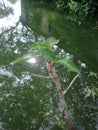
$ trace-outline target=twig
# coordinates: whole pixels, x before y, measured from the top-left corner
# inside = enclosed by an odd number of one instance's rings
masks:
[[[38,74],[27,72],[23,72],[23,74],[28,74],[32,76],[43,78],[47,78],[48,79],[53,78],[53,76],[45,76]]]
[[[6,33],[10,32],[11,35],[13,32],[19,24],[20,20],[18,20],[15,26],[10,28],[11,29],[8,29],[4,31],[1,33],[0,34],[0,35],[4,35],[2,34]]]
[[[6,9],[6,6],[4,0],[2,0],[4,8]]]
[[[78,78],[79,74],[77,74],[73,79],[67,88],[63,93],[65,95],[72,85],[77,78]]]

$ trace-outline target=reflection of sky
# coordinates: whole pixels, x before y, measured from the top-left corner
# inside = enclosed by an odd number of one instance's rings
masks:
[[[19,17],[21,13],[21,9],[20,4],[21,6],[20,1],[21,0],[16,0],[18,1],[14,4],[12,4],[6,0],[3,0],[5,4],[6,7],[9,7],[13,9],[13,14],[10,14],[6,17],[0,19],[0,27],[6,27],[13,26],[19,19]],[[0,2],[1,4],[1,0]]]
[[[20,3],[21,1],[20,0],[16,0],[16,3],[15,4],[11,4],[8,0],[4,0],[5,10],[7,7],[12,9],[13,11],[13,13],[9,13],[9,15],[4,17],[0,19],[0,26],[1,30],[0,28],[1,35],[4,30],[5,32],[4,34],[3,32],[4,38],[5,36],[5,41],[9,41],[8,42],[5,42],[4,47],[5,45],[6,52],[7,54],[11,52],[12,54],[13,50],[15,54],[20,54],[21,52],[21,48],[20,49],[17,45],[17,42],[18,40],[22,42],[22,43],[26,43],[30,41],[33,41],[34,43],[34,36],[32,31],[30,30],[31,31],[26,31],[29,29],[25,27],[21,24],[21,22],[18,23],[18,25],[16,24],[18,21],[20,17],[21,13],[21,3]],[[32,59],[28,60],[28,63],[36,63],[36,62],[35,58],[30,58]],[[11,40],[11,39],[9,40],[9,37],[12,37],[13,44],[9,44]],[[22,44],[21,46],[23,46],[24,50],[26,46],[27,49],[27,45]],[[1,4],[4,4],[2,3],[3,1],[0,1]],[[10,30],[6,32],[6,30],[8,29]],[[15,27],[14,29],[12,28]],[[18,35],[15,35],[16,34]]]

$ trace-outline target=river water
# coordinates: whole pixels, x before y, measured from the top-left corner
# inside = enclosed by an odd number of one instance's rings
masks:
[[[62,120],[63,114],[56,88],[51,80],[44,79],[25,74],[22,72],[30,72],[45,75],[49,75],[45,67],[45,62],[42,57],[34,59],[34,57],[29,60],[25,62],[13,65],[10,63],[17,58],[31,52],[30,46],[33,42],[40,41],[44,41],[46,38],[51,36],[57,38],[55,39],[60,39],[59,45],[55,47],[55,53],[59,56],[61,55],[66,56],[70,56],[73,60],[73,61],[79,68],[81,72],[81,76],[77,79],[72,87],[67,94],[66,98],[68,105],[70,114],[76,128],[76,130],[98,130],[98,97],[92,98],[93,97],[85,98],[85,95],[93,89],[98,87],[98,50],[98,29],[96,24],[96,26],[92,24],[94,22],[86,23],[76,23],[68,19],[65,15],[60,13],[40,6],[40,7],[36,6],[32,3],[25,2],[18,0],[14,1],[8,0],[1,0],[0,3],[0,130],[63,130],[55,124],[58,115]],[[67,70],[66,68],[61,65],[56,66],[63,90],[67,87],[76,74]],[[51,110],[51,114],[47,115],[47,111],[49,113]]]

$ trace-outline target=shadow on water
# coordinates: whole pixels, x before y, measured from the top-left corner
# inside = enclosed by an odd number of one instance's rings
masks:
[[[98,119],[97,115],[98,103],[98,98],[93,99],[92,97],[86,99],[84,98],[87,92],[92,89],[96,88],[98,85],[97,65],[98,51],[98,36],[97,38],[98,30],[93,29],[89,26],[79,25],[68,20],[66,20],[65,16],[53,11],[47,9],[35,7],[30,4],[26,3],[22,1],[21,6],[21,17],[19,17],[20,14],[18,8],[15,8],[20,6],[20,2],[16,0],[16,3],[11,3],[5,0],[4,3],[0,2],[0,10],[2,8],[4,14],[0,14],[0,76],[0,130],[62,130],[52,123],[55,122],[55,116],[53,115],[58,115],[62,118],[63,117],[62,108],[60,108],[60,104],[55,87],[51,80],[42,79],[28,75],[23,74],[22,72],[28,71],[36,73],[40,73],[44,75],[48,75],[48,74],[45,68],[45,62],[40,58],[36,59],[36,63],[32,64],[29,62],[13,65],[9,64],[18,57],[31,52],[30,46],[33,42],[38,41],[43,41],[46,37],[50,36],[54,36],[55,38],[60,39],[59,47],[54,51],[58,55],[67,55],[71,56],[74,61],[81,70],[81,77],[79,77],[67,95],[67,99],[70,112],[72,118],[76,127],[76,130],[98,130]],[[63,90],[70,82],[75,75],[74,73],[68,71],[65,67],[61,66],[56,66],[62,85]],[[44,114],[50,111],[51,109],[54,113],[50,116],[44,117]],[[96,72],[96,76],[89,76],[89,73],[92,71]],[[10,9],[8,13],[4,13],[6,9]],[[15,16],[18,10],[18,16]]]

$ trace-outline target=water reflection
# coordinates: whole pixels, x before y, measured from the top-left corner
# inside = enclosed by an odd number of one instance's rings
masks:
[[[49,9],[41,8],[40,5],[36,7],[35,5],[34,7],[34,2],[29,3],[25,1],[22,1],[21,18],[22,23],[23,23],[28,26],[34,31],[45,36],[45,37],[49,36],[53,36],[58,39],[58,38],[60,39],[59,46],[60,47],[69,52],[74,54],[78,59],[82,59],[89,67],[96,71],[98,71],[97,64],[98,66],[97,58],[98,60],[98,52],[97,54],[98,46],[98,39],[97,34],[98,36],[98,30],[95,30],[91,27],[93,27],[92,23],[86,23],[79,25],[77,23],[73,22],[66,18],[66,15],[57,13],[56,11],[50,10]]]
[[[1,5],[0,9],[4,11],[2,12],[1,10],[1,15],[2,19],[0,19],[0,27],[5,27],[3,28],[8,27],[15,25],[17,21],[18,20],[21,13],[20,0],[16,0],[18,1],[14,4],[12,4],[6,0],[1,0],[0,5]],[[4,12],[6,13],[3,13]]]
[[[3,18],[9,15],[10,14],[14,13],[13,12],[12,8],[6,5],[4,1],[2,0],[0,4],[0,10],[1,14],[0,12],[0,18]]]
[[[52,130],[56,129],[57,130],[61,130],[57,126],[53,126],[53,122],[55,119],[54,115],[46,118],[45,119],[43,115],[50,110],[53,110],[54,114],[59,114],[62,119],[62,110],[60,107],[59,101],[55,87],[51,80],[37,78],[30,75],[26,75],[21,72],[28,71],[34,73],[39,73],[43,75],[49,75],[45,68],[45,62],[41,57],[37,59],[35,64],[31,64],[32,60],[29,61],[21,64],[11,65],[10,63],[18,57],[31,52],[30,46],[32,42],[39,41],[43,41],[46,37],[41,35],[34,31],[25,23],[21,22],[20,17],[20,11],[18,11],[18,7],[20,8],[20,1],[15,2],[13,4],[5,0],[6,7],[10,5],[11,10],[13,10],[13,15],[10,11],[6,18],[4,14],[1,20],[0,18],[0,107],[0,129],[14,130]],[[55,53],[59,56],[68,56],[73,59],[76,64],[78,65],[81,70],[81,77],[75,83],[72,87],[70,91],[67,95],[67,99],[70,110],[70,113],[78,130],[97,130],[97,114],[98,102],[96,97],[94,101],[91,97],[87,99],[84,98],[87,91],[92,88],[98,86],[98,77],[88,76],[90,71],[92,71],[80,57],[79,59],[65,50],[55,46],[54,49]],[[56,67],[58,71],[63,90],[67,87],[75,75],[66,69],[66,67],[57,65]],[[46,18],[41,22],[47,22]],[[53,14],[52,18],[55,18]],[[48,27],[46,31],[48,32]],[[35,59],[32,61],[35,62]],[[41,28],[42,30],[45,28]]]
[[[35,63],[36,63],[36,59],[34,58],[32,58],[27,61],[27,62],[32,64]]]

